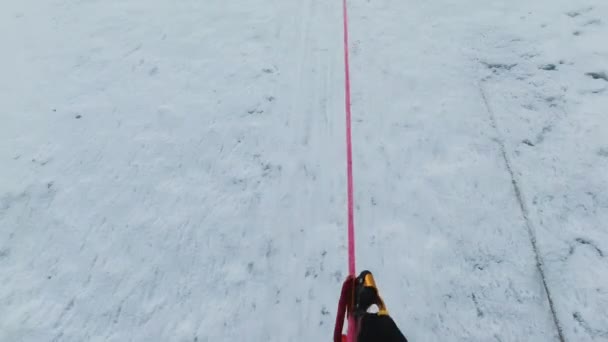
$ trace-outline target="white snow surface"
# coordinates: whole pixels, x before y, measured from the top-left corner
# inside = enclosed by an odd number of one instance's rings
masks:
[[[128,0],[6,0],[0,6],[0,341],[330,341],[340,285],[346,274],[346,191],[342,17],[341,0]],[[394,319],[411,341],[608,341],[608,3],[604,0],[464,0],[458,1],[350,0],[350,10],[357,251],[358,269],[371,268]]]

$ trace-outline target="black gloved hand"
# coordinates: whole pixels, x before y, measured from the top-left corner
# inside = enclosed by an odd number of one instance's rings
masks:
[[[356,280],[355,287],[355,303],[354,314],[358,321],[358,327],[357,342],[407,342],[406,338],[401,332],[390,316],[377,288],[372,274],[368,271],[363,271]],[[378,313],[371,313],[367,312],[369,308],[374,305],[378,307]]]
[[[407,342],[406,337],[401,332],[395,323],[389,315],[383,315],[367,313],[359,320],[359,331],[357,339],[357,342]]]

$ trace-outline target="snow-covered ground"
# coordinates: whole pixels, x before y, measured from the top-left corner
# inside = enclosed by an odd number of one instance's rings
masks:
[[[154,0],[20,0],[0,3],[0,276],[0,341],[317,341],[330,340],[339,288],[346,272],[346,229],[342,36],[341,1],[311,0]],[[372,270],[395,319],[411,341],[608,341],[608,28],[608,3],[604,0],[482,0],[443,1],[350,0],[353,126],[358,267]]]

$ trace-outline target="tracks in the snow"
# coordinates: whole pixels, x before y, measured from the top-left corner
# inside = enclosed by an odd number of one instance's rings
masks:
[[[557,331],[558,338],[560,342],[565,342],[565,340],[562,326],[557,315],[553,297],[545,275],[544,264],[538,246],[533,224],[529,216],[529,211],[525,202],[524,197],[520,183],[517,178],[513,169],[512,163],[507,152],[503,135],[497,123],[496,117],[485,90],[481,82],[478,87],[492,127],[496,133],[496,137],[495,141],[498,145],[500,153],[505,165],[505,168],[509,175],[517,203],[525,223],[528,235],[535,258],[536,266],[541,278],[542,284],[549,304],[551,315]]]

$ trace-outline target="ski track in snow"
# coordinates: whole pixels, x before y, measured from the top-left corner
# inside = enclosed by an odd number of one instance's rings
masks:
[[[339,289],[346,272],[346,193],[341,2],[316,0],[129,2],[54,0],[40,3],[28,0],[1,4],[0,35],[5,53],[0,56],[0,311],[0,341],[297,341],[330,339]],[[350,0],[353,133],[358,268],[373,270],[393,317],[411,341],[608,341],[608,172],[608,46],[608,4],[601,0],[513,1],[416,2]]]

